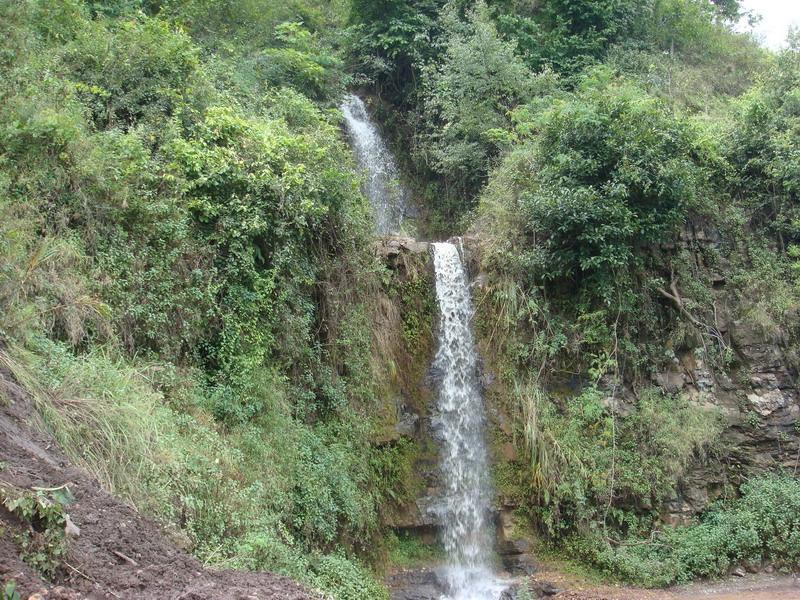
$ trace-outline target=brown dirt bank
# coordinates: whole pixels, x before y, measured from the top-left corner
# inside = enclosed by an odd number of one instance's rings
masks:
[[[27,489],[67,486],[75,499],[66,509],[71,519],[80,529],[79,537],[70,537],[66,559],[53,582],[45,582],[20,558],[15,536],[24,526],[4,508],[0,508],[0,583],[13,578],[23,600],[38,592],[42,598],[64,600],[93,599],[138,599],[147,598],[191,600],[211,599],[306,600],[318,597],[290,579],[272,574],[213,570],[205,568],[195,559],[172,543],[160,526],[101,489],[97,482],[84,471],[69,463],[51,436],[37,426],[38,419],[26,395],[0,370],[0,480],[4,485]]]

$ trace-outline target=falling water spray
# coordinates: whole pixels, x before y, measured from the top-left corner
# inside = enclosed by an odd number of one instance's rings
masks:
[[[478,380],[478,363],[471,326],[473,311],[467,275],[456,246],[450,243],[434,243],[433,248],[437,298],[441,314],[438,347],[434,365],[442,378],[439,392],[438,407],[442,441],[441,468],[445,485],[444,497],[439,510],[443,541],[448,563],[444,571],[444,577],[448,600],[495,600],[504,588],[491,571],[491,550],[493,546],[493,527],[491,521],[491,507],[492,491],[488,473],[489,464],[485,438],[485,413]]]

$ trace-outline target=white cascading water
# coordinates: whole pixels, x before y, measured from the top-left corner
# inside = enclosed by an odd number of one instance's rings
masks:
[[[433,251],[437,297],[441,315],[441,321],[435,367],[442,377],[438,405],[442,441],[441,468],[445,486],[444,498],[439,509],[443,540],[448,562],[443,574],[448,594],[442,600],[496,600],[505,587],[491,572],[491,550],[493,546],[493,527],[489,518],[492,492],[488,474],[489,461],[484,437],[485,415],[478,382],[478,364],[471,326],[473,312],[467,275],[456,246],[450,243],[433,243]]]
[[[394,158],[383,140],[377,127],[371,120],[363,102],[358,96],[348,95],[340,107],[345,117],[345,122],[356,160],[360,168],[365,172],[364,193],[370,201],[374,209],[377,234],[382,235],[400,232],[406,208],[406,194],[399,182],[399,173]]]

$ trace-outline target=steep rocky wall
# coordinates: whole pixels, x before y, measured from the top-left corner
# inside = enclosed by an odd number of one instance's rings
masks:
[[[714,405],[722,411],[726,425],[722,438],[723,454],[693,466],[679,484],[674,497],[664,508],[664,520],[671,522],[683,522],[749,476],[758,473],[781,470],[796,473],[800,456],[800,396],[792,331],[761,328],[752,314],[754,301],[733,290],[725,274],[724,264],[714,269],[704,259],[709,250],[720,252],[721,240],[717,232],[697,224],[686,226],[674,250],[689,252],[712,285],[715,327],[730,350],[730,359],[725,367],[715,369],[692,351],[678,351],[671,367],[653,375],[652,381],[667,392],[683,394],[695,402]]]
[[[435,524],[431,508],[440,485],[438,465],[438,448],[432,432],[431,409],[435,404],[432,376],[430,368],[435,350],[434,332],[436,325],[435,290],[433,267],[428,244],[405,237],[391,236],[383,238],[377,243],[376,251],[389,271],[389,278],[385,283],[381,295],[379,325],[381,339],[377,345],[384,348],[383,360],[391,372],[387,378],[392,383],[385,393],[384,435],[379,443],[402,446],[408,449],[407,456],[408,461],[404,496],[398,498],[384,515],[385,524],[398,529],[412,531],[432,543],[435,538]]]

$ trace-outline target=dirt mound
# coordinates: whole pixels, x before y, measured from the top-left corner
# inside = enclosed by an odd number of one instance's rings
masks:
[[[38,421],[29,399],[0,371],[0,480],[3,485],[26,489],[67,487],[74,498],[67,508],[70,518],[80,530],[79,536],[69,538],[66,557],[53,582],[45,582],[19,556],[20,550],[14,541],[14,534],[25,526],[5,509],[0,509],[0,581],[15,580],[22,599],[38,592],[48,600],[161,598],[187,600],[214,599],[305,600],[318,597],[290,579],[272,574],[205,569],[197,560],[175,546],[157,524],[102,490],[96,481],[84,471],[70,464],[52,438],[35,425]]]

